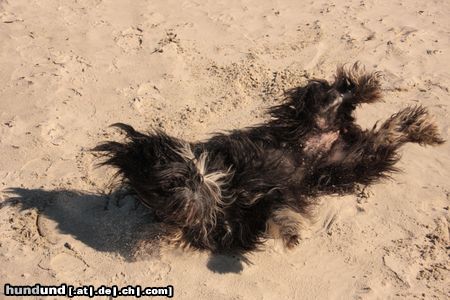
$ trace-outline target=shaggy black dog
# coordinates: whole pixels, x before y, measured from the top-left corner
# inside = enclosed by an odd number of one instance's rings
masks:
[[[368,130],[363,130],[355,122],[353,112],[360,103],[372,103],[380,99],[379,73],[367,73],[356,64],[350,68],[339,67],[333,83],[322,80],[311,80],[304,86],[289,90],[285,102],[270,109],[271,119],[264,124],[223,134],[217,134],[207,141],[191,143],[170,136],[158,130],[145,134],[135,131],[131,126],[123,124],[113,124],[127,134],[127,141],[121,143],[110,141],[97,146],[94,150],[103,152],[108,157],[102,164],[114,166],[125,182],[167,227],[169,241],[215,252],[235,250],[243,252],[254,250],[267,236],[268,231],[274,232],[282,239],[285,246],[290,248],[299,243],[300,216],[307,214],[316,197],[325,194],[354,192],[357,185],[368,185],[396,170],[394,166],[399,159],[398,150],[405,143],[412,142],[424,145],[436,145],[444,142],[425,108],[420,106],[408,107],[393,115],[383,123]]]

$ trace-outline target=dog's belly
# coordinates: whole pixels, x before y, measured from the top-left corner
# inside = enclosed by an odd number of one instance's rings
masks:
[[[317,154],[326,153],[330,151],[334,143],[338,140],[339,136],[339,131],[331,131],[309,136],[304,144],[303,150],[306,155],[311,156],[316,156]]]

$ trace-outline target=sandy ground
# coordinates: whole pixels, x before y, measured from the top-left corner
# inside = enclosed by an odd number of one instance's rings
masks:
[[[23,284],[70,284],[163,286],[174,285],[176,297],[182,299],[383,299],[395,298],[444,299],[450,296],[449,236],[450,174],[450,143],[432,149],[409,144],[402,151],[401,172],[388,181],[369,188],[357,196],[324,198],[315,223],[306,231],[301,245],[293,251],[284,251],[277,240],[270,240],[264,250],[250,255],[251,264],[242,263],[238,258],[170,250],[160,251],[150,235],[141,243],[141,238],[152,231],[151,216],[131,199],[108,194],[111,169],[95,169],[95,157],[86,150],[100,141],[119,136],[107,125],[119,121],[129,123],[141,130],[159,126],[175,136],[196,140],[206,138],[210,132],[243,127],[265,119],[264,109],[278,101],[283,90],[303,83],[310,77],[332,78],[337,64],[361,61],[368,69],[383,71],[384,102],[358,109],[358,121],[366,127],[405,106],[419,103],[425,105],[435,116],[444,138],[449,140],[450,32],[450,2],[444,0],[426,1],[353,0],[342,3],[335,1],[234,1],[169,1],[79,0],[71,1],[33,0],[2,0],[0,7],[0,283]]]

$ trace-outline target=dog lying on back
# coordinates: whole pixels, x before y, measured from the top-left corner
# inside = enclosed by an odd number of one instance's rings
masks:
[[[270,108],[270,120],[260,125],[217,135],[206,141],[194,143],[175,138],[157,130],[144,134],[134,130],[131,126],[119,123],[112,125],[126,132],[127,140],[122,143],[111,141],[99,145],[93,150],[102,152],[108,157],[102,164],[115,167],[125,183],[138,197],[141,201],[153,210],[158,219],[166,225],[169,240],[178,244],[215,252],[228,251],[252,251],[265,240],[269,228],[280,236],[285,246],[290,248],[299,243],[299,230],[302,215],[307,214],[317,195],[354,192],[357,185],[369,185],[397,170],[394,164],[399,160],[398,149],[407,142],[423,145],[437,145],[444,142],[425,108],[420,106],[408,107],[393,115],[383,123],[367,131],[355,124],[354,111],[359,104],[377,102],[381,97],[379,73],[367,73],[356,64],[350,68],[339,67],[333,83],[323,80],[311,80],[304,86],[295,88],[289,91],[283,104]]]

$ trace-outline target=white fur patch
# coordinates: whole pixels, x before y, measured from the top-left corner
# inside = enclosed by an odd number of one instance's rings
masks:
[[[223,171],[207,172],[208,165],[208,152],[202,152],[198,158],[196,158],[189,144],[185,143],[182,148],[176,151],[185,161],[192,161],[196,167],[198,172],[202,177],[204,183],[210,194],[218,204],[226,204],[223,200],[222,193],[222,187],[226,182],[231,175],[230,169],[224,172]]]

